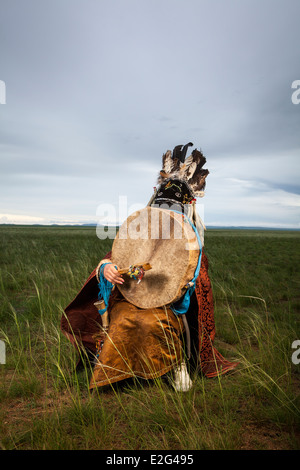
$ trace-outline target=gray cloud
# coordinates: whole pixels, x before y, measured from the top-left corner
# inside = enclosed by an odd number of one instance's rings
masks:
[[[299,225],[298,197],[299,193],[300,121],[300,105],[294,105],[291,100],[293,80],[299,79],[299,31],[298,22],[300,7],[298,0],[205,1],[199,0],[129,1],[57,0],[41,2],[37,0],[7,0],[1,5],[0,34],[1,79],[6,83],[7,104],[0,106],[0,177],[1,213],[66,220],[94,217],[100,202],[118,204],[119,195],[127,195],[129,204],[148,202],[160,167],[162,153],[175,145],[191,141],[207,155],[207,166],[211,172],[207,181],[207,193],[204,200],[206,221],[246,224],[254,223],[293,226]],[[256,214],[251,208],[255,193]]]

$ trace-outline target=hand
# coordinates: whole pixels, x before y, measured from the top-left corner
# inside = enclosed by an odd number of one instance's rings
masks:
[[[123,284],[124,282],[124,280],[115,267],[112,263],[108,263],[107,265],[106,263],[103,269],[103,274],[106,280],[107,280],[113,284]]]

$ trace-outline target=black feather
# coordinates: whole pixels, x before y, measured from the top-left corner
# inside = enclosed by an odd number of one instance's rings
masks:
[[[183,164],[186,156],[187,150],[189,146],[193,146],[193,143],[189,142],[189,143],[183,146],[184,145],[178,145],[174,147],[172,156],[173,158],[174,159],[178,159]]]

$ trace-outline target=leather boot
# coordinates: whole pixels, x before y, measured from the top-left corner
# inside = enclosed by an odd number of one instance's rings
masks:
[[[179,366],[175,368],[173,372],[173,376],[171,380],[172,385],[176,391],[179,391],[184,392],[190,390],[193,384],[191,379],[187,370],[186,363],[182,362]]]

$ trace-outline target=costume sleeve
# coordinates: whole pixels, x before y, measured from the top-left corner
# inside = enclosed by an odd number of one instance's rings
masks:
[[[92,272],[77,295],[65,309],[61,319],[61,329],[63,333],[77,349],[84,348],[93,352],[96,351],[95,342],[93,335],[97,333],[101,324],[101,318],[94,304],[98,300],[99,294],[99,287],[95,268]],[[103,259],[108,260],[111,256],[110,252]]]

